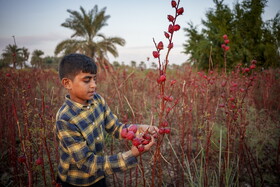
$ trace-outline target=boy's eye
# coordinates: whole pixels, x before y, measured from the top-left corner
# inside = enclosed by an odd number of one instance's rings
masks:
[[[89,83],[90,81],[90,79],[84,79],[85,84],[86,83]]]

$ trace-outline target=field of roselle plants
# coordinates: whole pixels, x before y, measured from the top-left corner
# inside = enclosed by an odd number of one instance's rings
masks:
[[[267,70],[260,72],[258,68],[246,70],[241,66],[226,75],[215,71],[211,71],[207,73],[199,72],[187,66],[176,70],[167,70],[165,84],[165,94],[163,98],[159,92],[160,86],[158,72],[154,70],[137,71],[130,69],[118,69],[110,76],[105,77],[101,72],[98,77],[98,91],[107,101],[110,107],[123,123],[144,123],[159,126],[163,128],[170,128],[170,132],[159,134],[158,143],[151,152],[143,155],[139,159],[139,166],[126,172],[109,176],[107,182],[112,186],[237,186],[248,184],[252,186],[275,186],[279,185],[280,132],[279,128],[280,112],[280,70]],[[56,140],[52,129],[55,123],[55,113],[63,101],[65,92],[59,84],[57,72],[50,70],[15,70],[9,69],[1,71],[0,83],[1,97],[1,108],[0,147],[1,157],[0,161],[1,185],[6,186],[25,186],[32,182],[33,186],[51,186],[55,177],[57,158]],[[116,140],[106,134],[107,154],[114,153],[128,149],[131,143],[125,140]],[[165,123],[159,125],[159,119]]]
[[[185,10],[172,0],[171,5],[175,10],[175,15],[167,15],[170,22],[167,30],[164,34],[167,40],[167,44],[153,40],[156,49],[151,53],[159,65],[157,70],[149,69],[140,71],[132,68],[121,67],[109,74],[100,71],[97,77],[98,85],[97,92],[104,97],[111,109],[119,118],[122,123],[133,124],[143,123],[159,127],[156,144],[151,151],[140,156],[138,166],[123,173],[118,173],[107,177],[108,186],[239,186],[280,186],[280,69],[263,70],[254,59],[247,65],[240,64],[231,70],[224,68],[225,71],[214,70],[206,72],[199,71],[187,65],[183,65],[175,69],[169,69],[168,58],[173,45],[172,39],[175,32],[179,30],[180,26],[176,24],[176,20]],[[64,101],[65,91],[60,84],[57,71],[52,70],[30,69],[19,70],[11,69],[2,69],[0,76],[0,102],[1,106],[0,115],[0,171],[1,175],[0,182],[1,186],[55,186],[55,181],[58,158],[57,141],[53,130],[56,112]],[[135,139],[132,128],[122,132],[123,139],[117,140],[105,133],[106,153],[108,155],[129,150],[132,144],[137,145],[140,151],[140,145],[150,138],[146,135],[140,139]],[[226,55],[229,48],[229,40],[225,34],[223,47],[224,53],[224,67],[226,67]],[[162,55],[165,48],[167,50],[166,55]]]

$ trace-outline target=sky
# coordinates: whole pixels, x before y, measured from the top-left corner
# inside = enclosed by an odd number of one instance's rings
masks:
[[[98,5],[99,10],[106,7],[106,14],[111,16],[107,21],[108,25],[101,29],[101,33],[108,37],[120,37],[126,40],[126,45],[117,47],[119,55],[116,59],[110,55],[108,57],[110,62],[117,61],[120,63],[130,64],[131,61],[136,61],[138,65],[142,61],[149,63],[147,59],[152,59],[152,51],[155,50],[153,39],[157,42],[161,41],[167,46],[167,41],[163,33],[167,30],[169,23],[167,19],[168,14],[174,15],[174,11],[170,4],[171,0],[0,0],[0,51],[1,55],[7,45],[14,44],[14,38],[18,47],[26,47],[31,54],[35,49],[43,50],[45,56],[54,56],[54,51],[57,44],[63,40],[70,38],[73,33],[70,29],[60,26],[70,15],[67,11],[67,9],[79,11],[80,5],[87,11]],[[183,49],[183,45],[187,39],[186,34],[182,28],[188,28],[188,23],[191,22],[199,28],[201,27],[201,20],[205,18],[205,14],[210,8],[214,8],[213,0],[181,0],[180,5],[185,10],[183,15],[177,18],[177,22],[181,27],[181,29],[175,33],[173,41],[174,45],[169,58],[170,64],[180,64],[186,61],[188,56],[182,53]],[[268,0],[267,6],[262,20],[268,20],[273,18],[280,9],[280,0]],[[238,0],[225,0],[224,2],[231,8]],[[161,54],[165,56],[166,50]]]

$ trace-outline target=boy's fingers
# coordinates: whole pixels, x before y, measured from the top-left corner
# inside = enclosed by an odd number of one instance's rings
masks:
[[[149,144],[148,142],[148,144],[144,146],[145,151],[147,151],[155,144],[155,140],[153,136],[151,136],[151,140]]]

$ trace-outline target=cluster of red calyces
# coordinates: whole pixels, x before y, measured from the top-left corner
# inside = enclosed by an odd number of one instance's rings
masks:
[[[165,122],[160,123],[159,132],[159,134],[170,134],[171,130],[168,126],[169,126],[168,122],[167,121],[163,121]]]
[[[252,70],[256,68],[256,63],[257,61],[256,60],[252,60],[251,63],[251,65],[250,66],[246,68],[242,68],[242,73],[248,73]]]
[[[138,129],[137,126],[138,125],[132,125],[127,128],[123,128],[121,132],[121,137],[132,142],[133,145],[137,147],[139,152],[143,152],[144,150],[144,146],[150,143],[152,138],[151,136],[153,135],[149,134],[148,130],[141,136],[136,137],[136,133]],[[156,136],[155,134],[154,137]]]
[[[221,46],[224,51],[228,51],[230,48],[228,45],[230,41],[228,38],[229,37],[225,34],[226,35],[223,35],[224,42]]]
[[[167,48],[169,49],[173,48],[172,38],[174,31],[177,31],[181,29],[180,25],[176,24],[176,20],[178,16],[183,14],[184,10],[184,8],[182,7],[179,8],[179,3],[178,3],[174,0],[172,0],[171,3],[172,8],[176,9],[175,10],[175,15],[167,15],[167,18],[170,23],[167,30],[169,31],[164,31],[165,38],[166,37],[169,41],[169,43]],[[160,51],[164,48],[162,40],[156,45],[157,51],[153,51],[153,53],[152,53],[154,58],[159,58],[160,56]]]

